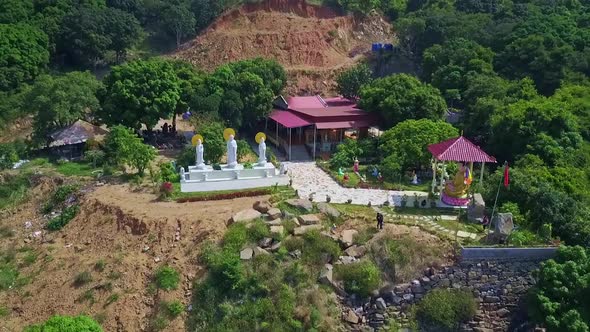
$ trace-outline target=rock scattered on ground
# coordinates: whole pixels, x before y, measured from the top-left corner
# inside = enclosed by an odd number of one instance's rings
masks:
[[[300,215],[298,218],[298,221],[303,225],[313,225],[318,224],[320,223],[320,219],[314,214],[308,214],[304,215]]]
[[[268,218],[271,220],[273,220],[281,217],[282,215],[281,210],[277,208],[270,208],[266,213],[268,214]]]
[[[252,248],[244,248],[240,253],[240,259],[244,260],[248,260],[252,259],[254,252]]]
[[[319,211],[329,217],[337,218],[340,216],[340,212],[335,208],[329,204],[321,202],[317,204]]]
[[[294,235],[299,236],[297,235],[302,235],[310,231],[315,230],[319,230],[323,227],[320,225],[308,225],[304,226],[296,227],[293,232]]]
[[[241,222],[247,222],[260,218],[261,214],[259,211],[252,209],[248,209],[240,211],[231,217],[229,224]]]
[[[263,201],[256,201],[253,205],[253,209],[256,210],[261,213],[267,213],[272,207],[272,206],[269,202]]]
[[[290,199],[286,201],[287,204],[293,207],[310,212],[313,210],[313,203],[306,199]]]
[[[358,235],[358,231],[354,229],[349,229],[341,232],[341,240],[344,246],[348,247],[347,248],[353,245],[354,243],[354,237],[357,233]]]

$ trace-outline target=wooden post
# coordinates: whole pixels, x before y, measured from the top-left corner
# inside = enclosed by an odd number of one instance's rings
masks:
[[[445,161],[443,161],[440,182],[439,190],[440,196],[442,199],[443,187],[444,175],[446,170],[446,166]]]
[[[289,161],[291,161],[291,147],[292,143],[291,145],[292,128],[289,128]]]
[[[316,124],[314,124],[314,128],[313,147],[313,159],[315,162],[316,158],[316,140],[317,128]]]
[[[433,174],[431,190],[432,194],[434,194],[434,192],[436,185],[436,179],[437,163],[437,159],[433,159]]]
[[[275,137],[277,148],[279,148],[280,147],[278,135],[278,125],[279,127],[278,121],[275,121],[276,125],[276,132]]]

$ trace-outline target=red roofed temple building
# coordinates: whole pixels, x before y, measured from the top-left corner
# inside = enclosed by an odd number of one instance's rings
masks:
[[[288,160],[298,159],[308,153],[314,160],[317,156],[325,158],[329,157],[339,143],[346,138],[358,139],[368,136],[369,128],[377,124],[377,117],[373,114],[359,109],[355,102],[339,97],[324,99],[318,95],[302,97],[290,97],[286,99],[281,96],[273,102],[274,108],[267,120],[266,124],[267,140],[286,152]]]

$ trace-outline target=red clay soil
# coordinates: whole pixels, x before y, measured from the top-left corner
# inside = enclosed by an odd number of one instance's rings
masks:
[[[222,64],[233,61],[257,57],[274,58],[286,68],[289,75],[287,93],[309,94],[331,92],[333,88],[333,77],[336,72],[353,64],[369,52],[371,44],[375,42],[387,42],[392,40],[391,26],[378,15],[372,15],[366,18],[357,18],[353,16],[343,16],[328,7],[306,4],[304,0],[268,0],[260,3],[244,5],[226,13],[219,18],[205,31],[195,39],[183,45],[172,57],[186,60],[206,70],[212,70]]]

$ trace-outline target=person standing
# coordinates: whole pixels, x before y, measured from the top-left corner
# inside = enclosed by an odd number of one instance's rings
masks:
[[[377,217],[376,215],[377,223],[377,228],[380,230],[384,229],[383,228],[383,215],[379,212],[377,212]]]

